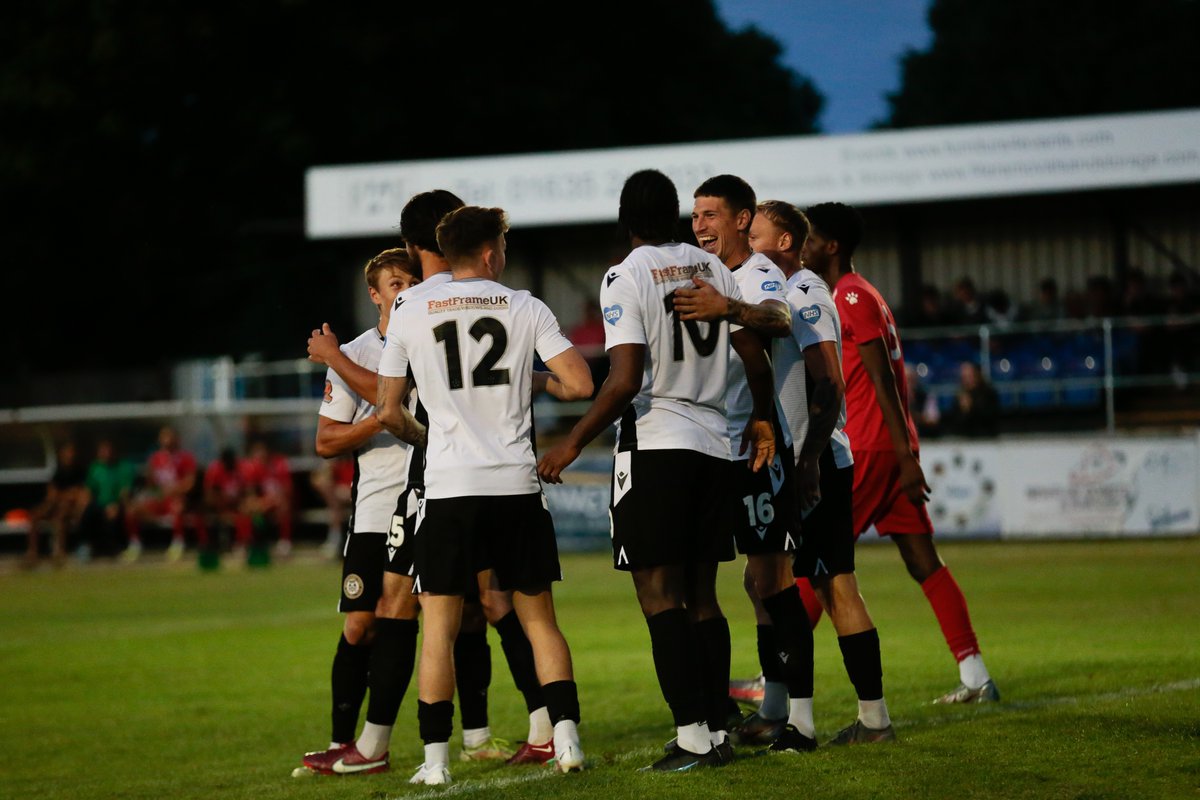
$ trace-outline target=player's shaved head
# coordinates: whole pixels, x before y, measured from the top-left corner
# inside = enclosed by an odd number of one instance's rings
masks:
[[[804,211],[814,232],[818,233],[821,237],[838,242],[840,255],[846,259],[850,258],[862,240],[864,233],[864,227],[862,217],[856,209],[846,204],[831,202],[811,206]]]
[[[628,235],[651,243],[673,241],[680,217],[678,193],[674,184],[666,175],[656,170],[643,170],[633,174],[626,180],[621,193],[618,219],[620,227]]]
[[[401,211],[400,224],[400,234],[405,241],[419,248],[439,254],[443,254],[438,245],[436,232],[438,225],[449,212],[464,206],[464,202],[448,190],[438,189],[414,195]]]
[[[467,264],[476,258],[488,244],[499,240],[508,230],[507,216],[502,209],[473,206],[463,206],[447,214],[438,225],[436,231],[437,242],[447,261],[453,266]]]

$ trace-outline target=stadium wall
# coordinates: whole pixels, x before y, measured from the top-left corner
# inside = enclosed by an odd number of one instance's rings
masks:
[[[942,442],[923,445],[921,459],[933,493],[929,508],[939,539],[1003,539],[1128,538],[1196,535],[1200,530],[1200,431],[1176,436],[1117,436],[1074,438],[1061,437],[977,442]],[[545,487],[563,550],[604,549],[609,539],[607,510],[611,479],[604,458],[593,458],[567,474],[567,484]],[[875,540],[869,532],[862,541]]]

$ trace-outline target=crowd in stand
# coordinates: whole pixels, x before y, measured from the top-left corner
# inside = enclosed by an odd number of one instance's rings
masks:
[[[54,564],[62,564],[71,545],[81,561],[95,556],[116,556],[124,561],[135,561],[142,556],[144,537],[155,531],[169,532],[168,560],[179,560],[184,554],[189,533],[202,557],[231,548],[237,556],[244,556],[250,548],[272,542],[277,556],[287,556],[291,551],[295,503],[293,479],[286,457],[271,450],[263,439],[251,439],[243,455],[229,447],[203,469],[193,454],[183,447],[175,430],[168,426],[159,430],[158,447],[142,465],[120,456],[112,441],[100,440],[90,465],[85,466],[74,442],[59,446],[54,472],[47,485],[45,499],[29,513],[25,564],[35,566],[42,552],[41,534],[49,531],[49,554]],[[353,475],[353,464],[330,462],[311,476],[314,490],[325,500],[331,515],[329,548],[336,553]]]
[[[1120,285],[1108,276],[1096,275],[1089,278],[1083,288],[1071,289],[1061,294],[1057,281],[1051,276],[1040,281],[1036,297],[1026,304],[1016,303],[1002,288],[980,292],[970,277],[959,278],[948,294],[932,284],[923,287],[917,306],[908,310],[903,321],[908,327],[932,327],[986,324],[1005,326],[1016,322],[1096,319],[1118,317],[1194,314],[1200,309],[1200,297],[1195,276],[1181,270],[1173,273],[1166,281],[1165,291],[1161,291],[1139,268],[1130,269]]]

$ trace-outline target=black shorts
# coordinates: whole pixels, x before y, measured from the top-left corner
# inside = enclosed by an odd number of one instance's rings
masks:
[[[673,450],[634,450],[618,452],[614,460],[610,513],[614,567],[619,570],[634,570],[660,566],[731,561],[735,554],[731,528],[729,494],[725,483],[730,462],[694,451]]]
[[[507,591],[541,589],[562,578],[553,523],[542,494],[538,492],[519,496],[473,496],[422,500],[419,507],[414,553],[414,592],[469,596],[476,585],[478,572],[494,569],[500,589]]]
[[[727,491],[733,504],[731,515],[734,522],[733,531],[738,550],[742,555],[792,552],[797,548],[800,530],[795,492],[794,460],[790,449],[785,448],[777,453],[772,463],[756,472],[749,470],[746,460],[729,462]]]
[[[339,603],[339,611],[344,613],[352,611],[374,611],[382,592],[382,575],[387,534],[370,532],[351,533],[347,538],[344,550],[341,596]]]
[[[413,560],[415,533],[416,512],[422,491],[421,487],[410,487],[400,494],[392,520],[391,529],[388,534],[383,566],[384,571],[409,576],[413,574]]]
[[[832,447],[827,447],[819,460],[821,500],[802,521],[802,539],[793,564],[794,576],[818,580],[839,574],[853,573],[855,569],[852,495],[854,466],[838,469],[833,456]]]

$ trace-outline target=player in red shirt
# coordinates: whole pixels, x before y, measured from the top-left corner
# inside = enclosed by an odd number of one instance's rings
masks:
[[[168,559],[174,561],[182,557],[185,546],[184,531],[185,517],[188,513],[188,496],[196,485],[197,465],[194,455],[180,447],[179,438],[175,430],[165,425],[158,434],[159,449],[149,457],[146,468],[146,486],[135,498],[126,517],[128,545],[121,557],[127,561],[137,560],[141,552],[140,528],[143,521],[152,517],[169,516],[172,524],[172,541],[167,552]],[[192,523],[196,530],[198,545],[207,546],[207,532],[199,515],[192,515]]]
[[[250,490],[251,498],[247,506],[252,514],[260,514],[278,526],[279,538],[276,544],[276,555],[285,556],[290,555],[292,544],[293,514],[292,508],[293,484],[290,468],[285,457],[280,454],[271,452],[263,440],[255,440],[250,446],[248,457],[239,464],[239,469]]]
[[[878,291],[853,268],[852,256],[862,237],[862,219],[854,208],[838,203],[823,203],[805,210],[813,228],[801,254],[806,267],[825,275],[835,261],[839,277],[833,293],[843,330],[843,369],[846,386],[847,425],[855,466],[853,493],[854,526],[858,536],[874,524],[880,536],[889,536],[896,545],[911,576],[922,586],[953,655],[959,664],[961,686],[934,701],[941,703],[984,702],[999,700],[999,694],[983,662],[963,594],[933,545],[933,526],[925,505],[930,491],[920,464],[917,433],[908,408],[903,353],[894,317]]]

